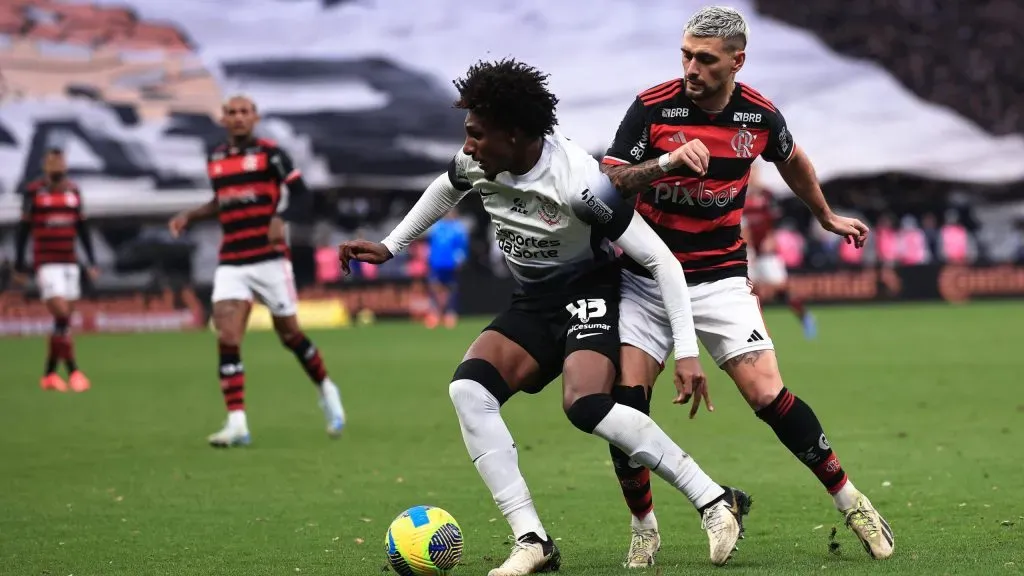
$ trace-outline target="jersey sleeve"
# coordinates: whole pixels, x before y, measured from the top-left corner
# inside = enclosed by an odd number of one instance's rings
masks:
[[[22,222],[30,222],[32,218],[34,203],[34,190],[29,186],[21,186],[21,212],[20,217]]]
[[[627,111],[620,123],[612,143],[602,160],[602,164],[617,165],[634,164],[642,161],[647,151],[649,136],[649,131],[646,108],[638,96]]]
[[[449,164],[447,173],[449,181],[454,188],[460,192],[467,192],[472,189],[473,185],[467,176],[467,168],[471,158],[460,150],[454,156]]]
[[[769,125],[769,139],[761,157],[770,162],[785,162],[791,157],[795,149],[795,143],[792,135],[781,112],[777,110],[769,115],[768,121]]]
[[[606,238],[613,241],[619,238],[629,225],[632,219],[633,209],[622,198],[608,177],[600,171],[599,165],[595,162],[589,162],[582,182],[567,199],[575,216],[599,231]]]
[[[300,171],[295,167],[294,163],[288,154],[282,149],[276,147],[270,150],[269,157],[270,163],[273,167],[274,171],[284,184],[289,184],[302,176]]]

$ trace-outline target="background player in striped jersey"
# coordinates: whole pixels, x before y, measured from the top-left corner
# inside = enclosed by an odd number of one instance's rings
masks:
[[[219,264],[215,272],[213,295],[213,319],[218,338],[220,383],[229,415],[225,427],[207,438],[211,445],[222,447],[249,444],[250,437],[244,406],[244,370],[240,348],[254,295],[270,309],[274,327],[282,343],[293,352],[318,389],[329,435],[336,436],[341,433],[345,419],[338,389],[328,376],[319,351],[301,330],[297,320],[297,296],[285,240],[284,222],[277,215],[282,183],[289,189],[288,207],[282,215],[287,220],[302,218],[307,211],[310,194],[288,155],[271,141],[254,137],[253,131],[259,119],[255,103],[246,97],[232,97],[224,104],[224,122],[229,134],[228,141],[215,148],[208,158],[208,171],[215,195],[207,204],[175,216],[168,225],[175,238],[193,221],[218,216],[223,232]]]
[[[776,165],[787,184],[808,206],[823,227],[860,247],[869,231],[860,221],[835,215],[824,199],[809,158],[796,146],[781,114],[765,97],[734,79],[744,62],[748,28],[741,14],[730,8],[708,7],[695,14],[687,24],[681,45],[685,78],[671,80],[641,93],[628,110],[603,161],[604,169],[622,193],[637,195],[636,209],[675,253],[686,271],[697,334],[718,365],[728,373],[758,417],[771,426],[781,442],[816,475],[869,553],[878,559],[890,556],[893,549],[893,533],[868,500],[849,481],[811,408],[785,388],[757,301],[748,284],[745,248],[739,225],[752,161],[759,155]],[[672,346],[658,292],[636,264],[627,260],[623,277],[623,299],[620,326],[622,341],[622,385],[616,389],[616,400],[645,412],[649,410],[649,392]],[[627,560],[629,566],[651,565],[660,542],[647,473],[615,447],[611,448],[615,470],[633,515],[633,536]]]
[[[805,336],[812,340],[816,334],[816,323],[813,315],[806,308],[802,300],[792,295],[788,288],[788,275],[785,262],[780,254],[776,241],[774,228],[778,215],[778,206],[773,195],[756,181],[756,170],[752,170],[752,177],[749,182],[742,220],[742,235],[748,247],[749,277],[759,298],[773,300],[780,297],[801,322]]]
[[[66,391],[70,385],[72,391],[81,392],[90,389],[90,381],[77,366],[70,326],[74,303],[80,296],[80,271],[75,248],[75,238],[80,240],[89,263],[88,274],[93,280],[98,276],[93,247],[83,214],[80,190],[67,178],[67,164],[61,149],[50,149],[44,157],[42,178],[28,184],[23,192],[23,204],[21,220],[16,235],[16,281],[24,283],[26,245],[30,236],[33,241],[33,263],[36,274],[36,282],[43,300],[54,319],[54,327],[50,337],[44,375],[41,380],[41,387],[45,390]],[[67,384],[58,373],[58,363],[65,362],[69,378]]]

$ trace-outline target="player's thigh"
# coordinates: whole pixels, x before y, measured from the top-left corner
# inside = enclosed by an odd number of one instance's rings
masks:
[[[56,315],[66,315],[70,313],[70,303],[76,301],[80,298],[80,269],[77,264],[66,264],[57,263],[41,265],[37,272],[37,285],[40,291],[40,297],[46,304],[49,311]]]
[[[674,343],[671,328],[657,284],[652,280],[623,271],[620,304],[619,336],[622,344],[620,356],[621,370],[620,384],[628,387],[641,385],[650,390],[662,370]]]
[[[247,281],[255,295],[268,309],[273,317],[278,318],[294,317],[297,313],[298,305],[297,291],[295,285],[291,262],[283,257],[258,263],[248,267]]]
[[[213,306],[213,323],[220,341],[229,345],[237,345],[241,342],[249,312],[253,294],[249,282],[246,266],[219,265],[215,271],[213,293],[211,298]]]
[[[750,277],[753,282],[769,287],[781,287],[785,285],[788,279],[788,273],[784,262],[780,256],[776,254],[766,254],[760,256],[757,260],[752,263],[750,270]]]
[[[729,375],[750,407],[756,411],[771,404],[784,387],[774,350],[766,349],[756,349],[734,356],[725,362],[722,367]]]
[[[502,403],[519,391],[534,393],[539,391],[558,374],[550,375],[551,360],[543,347],[554,348],[554,343],[542,326],[538,326],[538,319],[514,310],[509,310],[498,316],[471,344],[463,359],[464,366],[469,360],[482,360],[494,368],[500,377],[500,382],[480,382]],[[456,374],[463,370],[461,365]]]
[[[563,407],[566,411],[579,399],[590,395],[610,393],[619,375],[621,349],[619,329],[620,321],[620,288],[616,270],[616,277],[608,282],[598,284],[565,306],[568,315],[564,339],[565,360],[563,366]]]
[[[701,284],[690,288],[695,327],[699,338],[718,366],[723,367],[730,360],[749,352],[774,350],[774,346],[766,328],[759,301],[747,279],[742,277],[734,277]]]

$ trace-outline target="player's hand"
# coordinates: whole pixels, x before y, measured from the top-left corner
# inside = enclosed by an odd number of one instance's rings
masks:
[[[168,227],[173,238],[178,238],[188,225],[188,216],[183,213],[175,215],[169,222]]]
[[[675,383],[678,394],[672,403],[679,404],[687,404],[692,397],[696,397],[689,413],[692,420],[696,415],[703,399],[708,411],[714,411],[707,388],[707,378],[697,358],[682,358],[675,361]]]
[[[271,244],[278,244],[286,242],[287,228],[286,222],[281,218],[277,216],[273,216],[270,222],[268,234],[268,238]]]
[[[87,273],[91,281],[95,281],[99,278],[100,274],[100,269],[96,266],[91,266],[87,269]]]
[[[856,248],[862,248],[866,242],[869,232],[869,227],[857,219],[840,216],[830,212],[825,218],[820,221],[823,228],[828,231],[843,237],[848,244],[853,243]]]
[[[706,174],[710,159],[710,152],[703,142],[698,139],[692,139],[670,153],[670,164],[674,167],[685,166],[702,176]]]
[[[354,240],[344,242],[339,245],[339,258],[343,270],[346,274],[350,274],[350,262],[354,260],[371,264],[379,265],[391,259],[393,255],[384,244],[362,240]]]
[[[18,271],[14,271],[11,278],[13,285],[17,287],[23,287],[29,285],[29,279],[28,275],[23,272]]]

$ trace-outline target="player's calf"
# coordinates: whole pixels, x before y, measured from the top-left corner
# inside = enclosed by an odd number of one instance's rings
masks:
[[[218,335],[218,374],[221,389],[228,415],[227,421],[222,429],[208,437],[208,441],[212,446],[221,447],[247,445],[250,439],[245,410],[245,372],[241,357],[240,345],[247,307],[247,303],[243,301],[230,300],[214,302],[214,325]]]
[[[326,421],[328,434],[334,437],[340,436],[346,422],[345,414],[342,404],[338,388],[329,377],[319,350],[299,328],[295,316],[275,317],[274,322],[278,335],[283,345],[293,353],[312,382],[317,386],[320,398],[319,403]]]
[[[500,407],[514,392],[493,363],[479,358],[471,358],[461,363],[454,373],[449,389],[450,398],[455,408],[466,447],[470,457],[491,493],[499,509],[508,522],[517,541],[533,544],[532,539],[542,542],[551,542],[538,516],[528,488],[518,466],[518,456],[514,440],[500,414]],[[519,560],[533,559],[537,555],[531,552]]]

